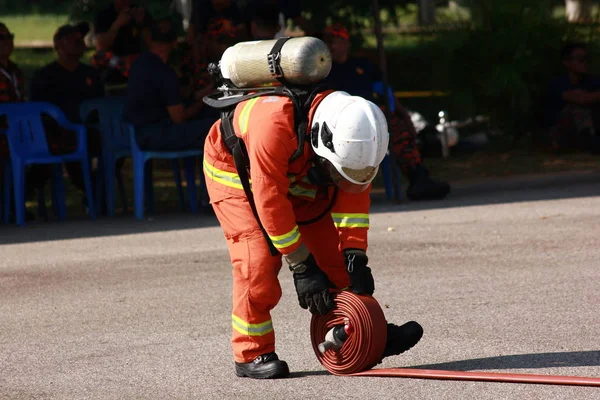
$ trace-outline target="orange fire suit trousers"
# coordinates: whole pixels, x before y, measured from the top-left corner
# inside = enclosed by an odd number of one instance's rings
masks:
[[[235,362],[245,363],[251,361],[260,355],[275,351],[275,339],[274,326],[270,312],[279,303],[282,293],[278,276],[283,264],[281,255],[271,256],[268,246],[246,198],[231,197],[212,204],[227,241],[233,270],[232,344]],[[327,214],[317,222],[299,227],[304,242],[315,258],[319,266],[328,276],[331,282],[338,288],[345,288],[349,286],[349,280],[343,256],[339,249],[339,233],[333,222],[331,215]],[[283,272],[282,279],[293,279],[292,274],[286,267]]]

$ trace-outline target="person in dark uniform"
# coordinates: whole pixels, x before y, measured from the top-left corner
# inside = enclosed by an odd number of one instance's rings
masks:
[[[281,30],[280,15],[280,9],[275,5],[266,5],[253,9],[252,11],[250,23],[250,32],[252,40],[272,40],[276,38],[277,33]]]
[[[325,81],[332,89],[345,91],[353,95],[360,96],[377,104],[385,111],[385,104],[381,74],[378,68],[366,58],[350,57],[350,36],[348,31],[342,24],[334,24],[326,28],[323,37],[332,54],[332,68]],[[392,109],[388,116],[388,126],[391,137],[392,152],[403,173],[410,183],[406,193],[407,197],[412,200],[421,200],[440,199],[446,197],[450,191],[449,183],[434,180],[430,178],[429,172],[425,167],[416,142],[417,133],[408,113],[404,109],[398,100],[392,95],[390,99]],[[377,94],[376,86],[381,86]]]
[[[192,95],[191,104],[186,107],[186,102],[181,93],[180,80],[176,72],[168,63],[169,58],[176,45],[176,35],[168,24],[155,24],[151,30],[151,41],[150,50],[142,54],[132,65],[128,84],[124,114],[124,120],[135,125],[137,142],[141,149],[152,151],[173,151],[203,148],[205,137],[216,118],[204,115],[208,108],[202,101],[202,97],[208,93],[201,90]]]
[[[135,59],[149,43],[149,34],[148,27],[152,22],[152,18],[144,8],[132,4],[130,0],[114,0],[109,6],[102,10],[95,16],[94,27],[96,38],[96,52],[92,58],[92,65],[102,71],[105,76],[107,83],[117,83],[126,81],[132,63]]]
[[[64,25],[58,28],[53,38],[57,59],[38,70],[33,77],[30,90],[30,100],[52,103],[60,108],[70,122],[77,124],[86,123],[80,119],[79,108],[81,104],[85,100],[104,96],[104,89],[98,71],[92,67],[80,62],[86,48],[83,38],[89,31],[89,25],[84,22],[77,25]],[[49,116],[43,115],[43,121],[50,150],[53,154],[63,154],[75,151],[77,144],[77,137],[76,133],[61,126]],[[73,183],[81,192],[85,193],[83,174],[80,163],[66,163],[66,168]],[[90,127],[87,131],[88,154],[92,157],[98,156],[100,151],[100,133],[95,129]],[[43,170],[46,181],[51,175],[51,169],[46,167],[39,167],[41,175]]]
[[[303,0],[248,0],[246,6],[244,14],[248,16],[249,20],[248,25],[250,28],[250,22],[253,18],[253,16],[259,15],[269,9],[276,10],[279,29],[274,36],[281,36],[288,20],[292,21],[303,30],[304,34],[310,36],[314,34],[314,28],[310,20],[303,17],[301,13],[303,8]]]
[[[552,80],[547,88],[545,110],[545,124],[550,133],[552,147],[557,151],[579,149],[589,150],[594,154],[600,154],[600,77],[592,74],[588,70],[589,58],[586,44],[581,43],[568,43],[561,49],[561,61],[566,71]]]

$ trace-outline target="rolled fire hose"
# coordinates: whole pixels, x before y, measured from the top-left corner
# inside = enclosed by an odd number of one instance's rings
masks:
[[[335,300],[336,308],[326,315],[313,315],[310,328],[312,345],[317,358],[327,371],[335,375],[344,376],[397,377],[429,379],[479,381],[583,386],[591,386],[600,387],[600,378],[569,376],[562,376],[461,371],[398,368],[386,369],[371,369],[379,363],[383,354],[387,338],[387,322],[380,306],[374,298],[367,296],[359,296],[348,291],[342,291],[336,295]],[[353,327],[339,349],[323,349],[326,337],[330,337],[333,330],[344,325]]]

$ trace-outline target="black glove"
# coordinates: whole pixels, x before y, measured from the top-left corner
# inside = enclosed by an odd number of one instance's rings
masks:
[[[363,250],[355,249],[348,249],[344,251],[345,262],[350,279],[352,292],[358,294],[363,294],[372,295],[374,292],[374,280],[370,268],[367,266],[368,262],[368,258]]]
[[[327,276],[318,266],[312,254],[305,260],[305,261],[290,268],[293,272],[294,282],[300,307],[307,309],[313,314],[326,314],[335,307],[332,296],[328,289],[333,287]]]

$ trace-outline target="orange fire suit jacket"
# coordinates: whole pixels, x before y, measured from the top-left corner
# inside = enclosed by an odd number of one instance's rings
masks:
[[[239,103],[234,112],[233,124],[236,135],[244,141],[249,155],[251,187],[260,220],[274,245],[290,262],[302,253],[307,255],[298,226],[303,221],[308,221],[322,214],[331,203],[334,188],[314,185],[309,182],[307,174],[315,155],[308,137],[305,143],[304,154],[290,164],[289,159],[299,146],[294,123],[294,109],[290,99],[283,96],[262,96]],[[233,158],[221,139],[220,120],[213,125],[206,140],[203,166],[212,204],[224,200],[241,201],[246,197],[236,170]],[[367,251],[367,233],[369,225],[370,189],[356,194],[339,191],[334,205],[324,218],[331,218],[339,233],[340,251],[351,248]],[[311,122],[317,106],[330,91],[317,94],[309,113],[309,122]],[[255,218],[250,212],[247,218]],[[293,261],[301,262],[304,258]]]

